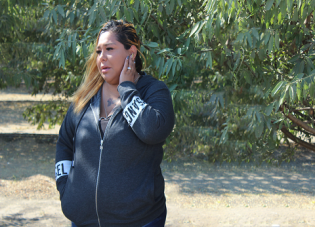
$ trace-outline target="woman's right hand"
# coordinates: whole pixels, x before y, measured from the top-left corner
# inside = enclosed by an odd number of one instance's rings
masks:
[[[121,72],[119,80],[119,84],[123,83],[121,82],[129,81],[134,82],[138,73],[136,72],[135,63],[133,55],[129,55],[131,56],[127,56],[127,58],[125,60],[123,68]]]

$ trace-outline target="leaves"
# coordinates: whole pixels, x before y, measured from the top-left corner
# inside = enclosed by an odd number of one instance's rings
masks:
[[[46,89],[70,97],[80,84],[86,60],[94,50],[96,38],[103,23],[110,19],[125,19],[133,22],[141,43],[141,57],[146,66],[143,70],[166,83],[171,90],[176,116],[176,127],[169,139],[168,149],[178,152],[204,152],[212,160],[229,160],[235,158],[243,159],[249,147],[256,155],[263,154],[264,150],[272,150],[278,146],[281,132],[277,131],[271,122],[277,122],[276,126],[291,123],[281,120],[283,115],[277,111],[285,105],[293,109],[313,106],[315,89],[314,72],[315,41],[310,37],[315,28],[311,16],[314,1],[268,0],[259,2],[241,1],[189,1],[175,0],[143,1],[137,0],[125,1],[111,0],[102,5],[99,1],[92,2],[84,0],[69,2],[62,5],[57,2],[43,2],[37,6],[30,4],[27,8],[21,5],[13,5],[5,10],[1,8],[2,18],[10,18],[0,22],[0,52],[1,58],[0,87],[24,81],[32,86],[34,94]],[[49,114],[39,111],[44,120]],[[28,42],[29,47],[21,47],[24,42]]]
[[[168,75],[170,70],[171,70],[173,62],[175,61],[173,60],[175,59],[171,58],[169,59],[168,59],[164,67],[165,70],[166,68],[166,75]]]
[[[208,57],[207,55],[206,67],[210,67],[208,68],[212,69],[212,56],[211,52],[209,52],[207,53]]]
[[[159,44],[155,42],[151,42],[147,44],[146,45],[150,47],[155,48],[159,46]]]
[[[251,49],[253,46],[252,39],[250,33],[246,33],[246,35],[247,41]]]
[[[65,17],[65,13],[63,7],[59,5],[58,4],[57,9],[58,13],[63,17]]]
[[[252,35],[258,40],[259,40],[259,36],[258,32],[256,28],[252,28],[251,31],[252,31]]]
[[[266,2],[265,9],[266,10],[268,10],[266,11],[270,10],[274,2],[274,0],[269,0]]]
[[[268,116],[270,116],[271,113],[273,109],[274,103],[272,103],[268,105],[265,110],[265,114]]]
[[[202,22],[197,22],[193,27],[189,36],[190,37],[196,32],[199,27],[201,23]]]
[[[236,42],[242,42],[244,38],[244,33],[239,33],[235,41]]]
[[[164,49],[158,52],[157,54],[159,54],[173,50],[170,48],[164,48]],[[156,47],[157,47],[157,46],[156,45]]]
[[[51,14],[56,24],[58,23],[57,19],[57,15],[55,10],[51,10]]]
[[[267,49],[269,54],[270,54],[273,48],[274,41],[274,37],[272,36],[271,35],[268,43],[268,49]]]
[[[278,82],[278,83],[274,88],[271,93],[272,96],[276,96],[274,95],[277,94],[280,89],[285,83],[284,81],[282,81]]]
[[[280,32],[276,31],[275,38],[275,45],[276,49],[279,49],[279,41],[280,43],[279,37],[279,33]]]
[[[261,122],[260,122],[255,129],[255,135],[257,139],[260,138],[260,137],[262,134],[264,128],[264,124]]]

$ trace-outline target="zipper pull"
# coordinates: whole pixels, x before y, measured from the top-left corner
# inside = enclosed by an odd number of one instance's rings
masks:
[[[100,150],[102,151],[103,149],[103,140],[101,140]]]

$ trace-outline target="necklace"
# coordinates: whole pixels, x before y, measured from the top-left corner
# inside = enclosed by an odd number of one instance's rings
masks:
[[[103,96],[103,101],[105,113],[105,118],[109,117],[108,116],[106,108],[106,103],[105,92]],[[106,83],[103,83],[103,88],[102,92],[104,92],[104,84]]]
[[[139,77],[134,81],[134,83],[135,85],[141,76],[138,72]]]
[[[106,108],[106,103],[105,105],[106,101],[104,104],[105,113],[106,119],[108,116]]]

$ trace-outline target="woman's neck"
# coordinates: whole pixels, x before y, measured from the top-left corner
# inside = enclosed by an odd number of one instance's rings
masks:
[[[104,82],[102,89],[103,89],[102,92],[104,98],[104,94],[107,98],[116,98],[116,100],[119,96],[119,93],[117,89],[118,85],[112,85],[108,83]]]
[[[118,85],[112,85],[105,82],[103,83],[102,89],[101,104],[100,117],[107,117],[112,114],[111,113],[111,112],[116,105],[120,105],[120,100],[119,93],[117,90]]]

